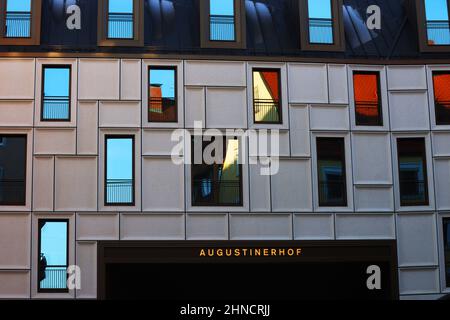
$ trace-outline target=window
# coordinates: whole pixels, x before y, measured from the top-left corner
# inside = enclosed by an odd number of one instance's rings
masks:
[[[202,34],[201,38],[202,42],[202,47],[219,48],[245,48],[246,33],[245,28],[245,0],[206,0],[201,2],[201,30]]]
[[[143,46],[143,11],[143,0],[99,0],[98,35],[98,42],[100,46]]]
[[[448,289],[450,286],[450,218],[444,218],[443,221],[443,227],[444,247],[445,268],[446,286]]]
[[[42,121],[70,121],[70,107],[71,85],[71,66],[49,65],[44,65],[42,75],[43,78],[42,83],[42,95],[41,118]]]
[[[148,104],[148,122],[178,122],[177,107],[177,67],[169,67],[159,66],[157,67],[149,67],[149,82],[148,95],[149,99]]]
[[[344,138],[317,138],[317,155],[319,199],[319,206],[325,207],[329,207],[333,206],[338,207],[343,207],[347,206],[346,174],[345,163],[345,143]]]
[[[422,51],[446,51],[450,50],[450,24],[449,20],[450,12],[450,4],[449,0],[416,0],[416,4],[418,13],[417,18],[418,19],[419,31],[420,47]]]
[[[0,205],[14,205],[21,206],[25,205],[26,199],[26,163],[27,143],[27,139],[26,135],[0,135],[0,141],[2,144],[0,148]]]
[[[398,158],[399,172],[400,198],[401,206],[409,206],[428,205],[428,191],[426,165],[425,138],[400,138],[397,140]]]
[[[134,206],[135,199],[134,166],[134,136],[105,136],[105,157],[106,161],[105,166],[105,205],[110,206]]]
[[[192,206],[242,206],[242,179],[241,174],[242,170],[242,166],[239,162],[240,147],[238,138],[232,138],[212,137],[212,141],[202,141],[202,137],[197,136],[192,138],[192,164]],[[216,161],[205,161],[205,157],[202,156],[203,152],[210,154]],[[205,152],[206,148],[210,149],[213,146],[219,146],[210,153]]]
[[[281,93],[280,70],[272,69],[253,69],[253,96],[254,118],[254,123],[272,123],[277,124],[282,123],[281,104]]]
[[[383,126],[380,83],[380,76],[379,72],[354,71],[353,76],[354,96],[355,106],[355,115],[356,125],[365,126]]]
[[[343,23],[342,22],[342,9],[343,5],[342,0],[301,0],[300,3],[301,27],[301,36],[302,50],[321,51],[343,51],[345,48]]]
[[[38,225],[38,292],[68,292],[67,283],[68,251],[68,234],[69,220],[39,220]]]
[[[1,34],[0,41],[0,45],[38,45],[40,42],[40,29],[42,0],[0,0],[0,30]]]
[[[436,71],[432,73],[433,80],[435,108],[436,124],[439,125],[450,125],[450,71],[441,72],[443,71]]]

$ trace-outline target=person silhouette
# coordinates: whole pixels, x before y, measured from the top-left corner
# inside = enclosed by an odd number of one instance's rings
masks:
[[[40,255],[38,270],[38,274],[39,282],[45,279],[46,277],[45,270],[47,266],[47,261],[45,256],[42,252]]]

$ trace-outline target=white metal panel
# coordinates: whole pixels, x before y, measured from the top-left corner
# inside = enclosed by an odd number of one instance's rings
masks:
[[[186,110],[185,114],[186,120],[186,128],[193,128],[196,121],[202,123],[202,127],[206,126],[205,125],[206,100],[205,91],[205,87],[185,87]]]
[[[327,66],[324,64],[292,64],[294,63],[288,65],[289,91],[289,103],[329,103],[328,94],[328,89]]]
[[[76,247],[76,260],[81,272],[80,283],[80,289],[76,291],[76,299],[95,299],[97,296],[97,242],[77,242]]]
[[[186,85],[201,86],[246,86],[246,80],[245,63],[241,62],[215,61],[186,61],[185,66],[186,70],[185,75],[185,79]]]
[[[269,169],[258,161],[258,164],[249,164],[250,176],[250,205],[251,211],[258,212],[266,212],[271,210],[270,189],[270,176],[262,174],[264,169]],[[258,160],[254,159],[255,163]]]
[[[354,190],[355,196],[354,194],[355,210],[361,212],[392,212],[394,209],[394,195],[392,186],[376,185],[357,185]]]
[[[122,214],[120,227],[121,229],[121,240],[185,240],[185,214]]]
[[[247,128],[246,107],[246,89],[240,88],[208,88],[206,95],[206,126],[209,128]]]
[[[78,98],[81,100],[119,100],[120,82],[119,73],[120,75],[120,60],[116,59],[90,59],[84,58],[79,60],[79,77]]]
[[[333,65],[329,64],[328,67],[329,94],[330,104],[349,104],[348,97],[349,97],[348,92],[347,73],[347,69],[346,65]]]
[[[34,99],[35,85],[35,59],[23,59],[16,58],[12,59],[0,59],[0,74],[9,76],[0,78],[0,99]]]
[[[192,213],[187,215],[186,222],[186,236],[187,240],[228,240],[228,214],[206,214],[208,213],[196,214]]]
[[[141,59],[121,59],[121,69],[120,98],[123,100],[141,100]]]
[[[0,299],[26,299],[30,298],[30,270],[0,270]]]
[[[8,100],[0,101],[0,126],[33,126],[33,111],[34,105],[33,101]]]
[[[65,129],[61,128],[55,129],[45,129],[41,128],[39,129],[35,129],[35,155],[44,154],[44,155],[55,154],[61,155],[64,154],[71,155],[76,153],[76,129]]]
[[[428,99],[426,92],[390,92],[389,97],[389,106],[392,130],[394,131],[417,130],[430,130]]]
[[[33,163],[33,211],[53,211],[54,205],[54,157],[35,157]]]
[[[119,240],[119,214],[113,214],[103,213],[99,214],[91,213],[78,213],[77,216],[77,226],[76,231],[77,233],[76,240],[82,240],[86,241],[93,240]]]
[[[311,118],[311,130],[350,130],[348,107],[346,106],[339,106],[321,105],[316,106],[312,106],[310,110]]]
[[[29,269],[30,267],[31,228],[31,218],[30,214],[13,213],[2,213],[0,216],[0,269]]]
[[[399,284],[400,294],[430,294],[439,292],[438,269],[433,268],[429,268],[423,269],[418,268],[416,269],[400,269],[399,274]]]
[[[296,156],[303,157],[310,156],[310,135],[309,114],[309,110],[307,106],[303,105],[296,105],[290,107],[290,140],[291,152],[292,156]]]
[[[98,154],[98,102],[80,102],[78,106],[78,112],[77,135],[77,154],[84,155],[94,155]]]
[[[334,216],[331,214],[295,214],[294,217],[294,239],[299,240],[333,240],[335,236],[334,235]]]
[[[395,223],[393,214],[388,214],[384,215],[380,214],[336,214],[336,238],[341,240],[348,239],[395,239]]]
[[[230,240],[288,240],[292,239],[292,214],[230,214]]]
[[[107,101],[100,101],[99,106],[99,121],[100,127],[140,127],[141,111],[141,106],[139,102]]]
[[[425,66],[419,66],[387,66],[387,72],[388,78],[389,90],[426,90],[427,88],[426,75]]]

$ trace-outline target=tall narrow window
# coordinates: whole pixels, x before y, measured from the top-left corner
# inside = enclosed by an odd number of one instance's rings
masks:
[[[442,72],[436,70],[433,74],[434,98],[435,103],[435,107],[436,125],[450,125],[450,72],[448,71]]]
[[[0,135],[0,205],[25,205],[26,199],[26,157],[27,139],[26,135]]]
[[[38,265],[38,292],[68,292],[67,283],[68,251],[68,232],[69,220],[39,220],[38,225],[38,246],[39,250]]]
[[[343,206],[343,207],[347,206],[346,174],[345,163],[345,143],[344,138],[317,138],[317,155],[318,177],[319,199],[319,206],[326,207],[337,206],[335,207]]]
[[[0,0],[0,45],[38,45],[40,42],[40,30],[41,12],[42,0]]]
[[[428,45],[450,45],[450,35],[449,12],[449,4],[448,0],[425,0],[425,4],[426,26]]]
[[[308,0],[309,33],[309,39],[310,43],[315,44],[334,44],[333,31],[333,18],[332,11],[331,0]]]
[[[281,110],[281,93],[280,70],[270,69],[253,69],[253,96],[254,118],[254,123],[282,123]]]
[[[113,39],[133,39],[133,11],[133,0],[109,0],[108,7],[108,38]]]
[[[106,160],[105,177],[105,205],[110,206],[130,206],[134,205],[135,199],[134,166],[134,136],[105,136],[105,156]]]
[[[446,287],[450,289],[450,218],[444,218],[443,221],[443,227],[444,247],[445,268],[446,283]]]
[[[71,66],[45,65],[43,68],[42,78],[43,76],[41,119],[43,121],[70,121],[70,106],[71,84]]]
[[[242,179],[241,175],[242,169],[239,159],[240,148],[238,138],[231,138],[213,137],[212,142],[202,141],[202,137],[193,137],[192,144],[192,164],[192,206],[242,206]],[[209,161],[202,156],[206,148],[210,148],[214,145],[217,146],[212,153],[205,152],[205,154],[211,155],[216,161]]]
[[[428,189],[426,163],[425,138],[399,138],[397,141],[400,191],[400,201],[402,206],[409,206],[428,205]]]
[[[148,122],[178,122],[177,109],[177,67],[159,67],[149,67],[149,82],[148,95],[149,99],[148,104]]]
[[[354,94],[355,106],[355,115],[356,125],[365,126],[383,126],[382,113],[382,109],[380,92],[380,76],[379,72],[354,71],[353,76]]]

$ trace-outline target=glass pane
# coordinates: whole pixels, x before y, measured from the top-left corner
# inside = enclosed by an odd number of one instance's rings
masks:
[[[133,26],[133,0],[109,0],[108,15],[108,38],[115,39],[134,39]]]
[[[67,267],[67,230],[68,222],[60,221],[48,221],[40,225],[40,245],[38,274],[41,289],[64,289],[68,286],[66,281],[67,277],[66,273]]]
[[[443,225],[444,245],[445,265],[446,283],[446,287],[450,289],[450,218],[445,218],[443,221]]]
[[[310,43],[321,44],[334,44],[333,33],[333,20],[332,9],[330,0],[308,0],[309,33],[309,39]]]
[[[31,29],[31,0],[7,0],[6,6],[5,33],[5,37],[18,38],[25,38],[30,37]]]
[[[27,141],[26,136],[14,136],[0,135],[0,205],[25,205],[25,184],[26,173],[25,169],[26,163],[26,147]]]
[[[176,70],[174,69],[151,68],[149,72],[149,122],[178,122],[177,115],[176,90]]]
[[[280,90],[279,86],[280,82],[279,75],[279,71],[273,71],[267,70],[261,71],[255,70],[253,73],[253,86],[254,108],[254,119],[256,123],[281,123],[280,100]]]
[[[446,125],[450,124],[450,73],[439,73],[435,72],[433,74],[434,96],[435,102],[436,124],[439,125]]]
[[[210,41],[235,41],[235,19],[234,4],[234,0],[210,0]]]
[[[132,204],[134,201],[134,194],[133,159],[133,138],[108,138],[106,144],[106,152],[107,156],[106,167],[106,200],[107,204]]]
[[[449,14],[447,0],[425,0],[425,6],[427,25],[428,43],[431,45],[450,45],[450,35]]]
[[[355,72],[353,76],[355,102],[356,118],[356,125],[369,125],[377,126],[382,125],[381,112],[381,103],[379,95],[380,90],[379,85],[379,73],[359,73]]]
[[[43,112],[42,116],[43,120],[69,120],[70,90],[70,68],[66,67],[59,68],[49,67],[44,68]]]

